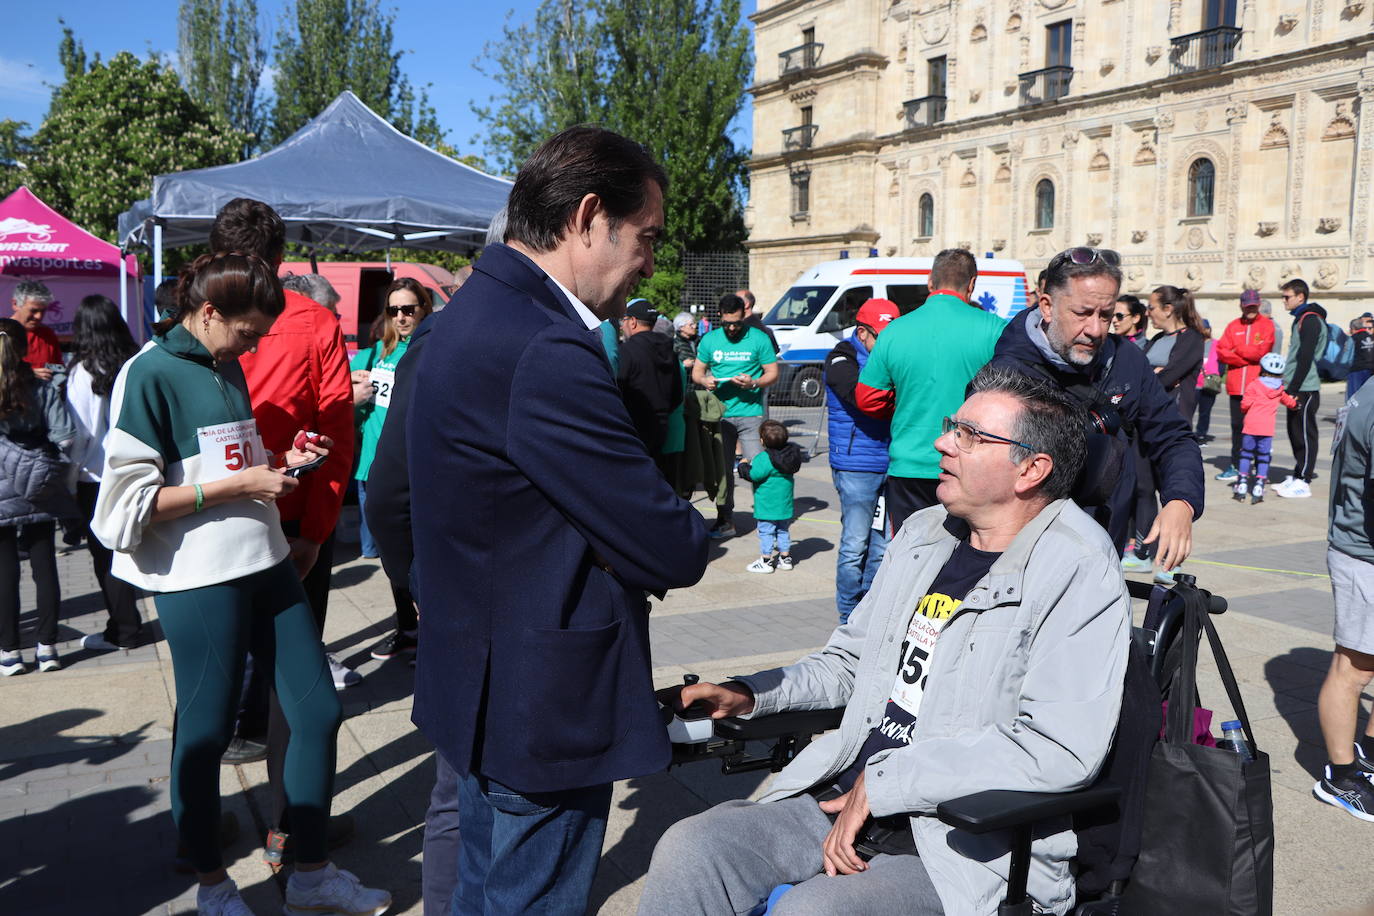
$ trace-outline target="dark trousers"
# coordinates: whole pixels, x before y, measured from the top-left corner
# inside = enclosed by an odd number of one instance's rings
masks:
[[[1203,388],[1197,390],[1196,401],[1196,421],[1194,425],[1194,431],[1199,438],[1208,435],[1210,428],[1211,414],[1218,396],[1217,392]]]
[[[112,553],[90,532],[89,523],[93,517],[100,484],[96,482],[78,482],[76,497],[84,519],[83,528],[95,575],[103,596],[109,617],[103,636],[109,643],[126,648],[136,645],[142,628],[142,624],[136,601],[138,592],[134,586],[111,575]]]
[[[449,916],[458,882],[458,865],[461,847],[461,835],[459,829],[459,775],[436,749],[434,756],[436,767],[436,777],[425,819],[422,858],[422,882],[423,916]]]
[[[285,832],[290,832],[287,816],[287,798],[285,788],[284,769],[291,732],[274,685],[270,681],[265,692],[268,704],[267,759],[272,825]],[[321,546],[317,562],[302,583],[319,635],[322,640],[332,569],[332,559],[335,539],[332,532]],[[299,530],[299,522],[282,522],[282,528],[289,538],[296,536]],[[270,678],[270,671],[259,672],[260,666],[254,665],[254,676]]]
[[[1287,430],[1294,457],[1293,477],[1306,482],[1311,482],[1319,449],[1317,418],[1320,406],[1320,391],[1294,393],[1298,406],[1289,410],[1287,417]]]
[[[1242,443],[1244,415],[1242,408],[1243,395],[1229,395],[1230,407],[1231,435],[1232,439],[1230,461],[1230,468],[1238,467]]]
[[[1156,498],[1154,472],[1151,464],[1138,441],[1132,441],[1131,447],[1136,465],[1136,476],[1133,509],[1133,535],[1135,539],[1135,555],[1141,559],[1151,559],[1154,554],[1154,545],[1146,545],[1144,541],[1157,518],[1159,506]]]
[[[939,479],[907,478],[888,476],[885,486],[885,502],[888,521],[888,537],[894,537],[908,517],[916,512],[937,504],[936,490]]]
[[[58,617],[61,598],[56,562],[55,543],[55,522],[28,523],[21,528],[13,526],[0,526],[0,650],[13,651],[20,648],[19,626],[20,610],[19,596],[21,567],[19,552],[21,548],[28,551],[32,577],[35,585],[38,617],[37,642],[52,646],[58,641]]]
[[[1346,396],[1347,400],[1355,394],[1370,378],[1374,373],[1366,369],[1359,370],[1351,370],[1346,378],[1347,383]]]

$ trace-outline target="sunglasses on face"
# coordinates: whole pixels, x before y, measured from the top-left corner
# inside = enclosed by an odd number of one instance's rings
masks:
[[[1019,446],[1031,452],[1038,451],[1031,446],[1025,443],[981,430],[965,422],[956,420],[950,417],[943,417],[942,422],[942,434],[954,433],[956,443],[961,451],[970,452],[979,441],[990,441],[999,443]]]
[[[1100,262],[1112,267],[1119,267],[1121,263],[1121,256],[1116,250],[1102,248],[1075,247],[1061,252],[1054,256],[1047,269],[1052,270],[1056,267],[1068,262],[1079,265],[1087,265]]]
[[[386,314],[391,317],[395,317],[399,314],[409,317],[413,317],[419,308],[419,305],[409,304],[410,305],[390,306],[386,306]]]
[[[1127,317],[1125,313],[1119,312],[1114,314],[1114,319],[1118,321],[1124,320]]]
[[[721,321],[721,327],[728,329],[734,329],[746,326],[744,321],[736,321],[732,322],[726,321]]]

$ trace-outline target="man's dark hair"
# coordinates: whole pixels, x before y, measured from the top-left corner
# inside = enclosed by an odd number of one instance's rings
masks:
[[[969,393],[1002,393],[1017,398],[1022,407],[1008,436],[1032,446],[1034,451],[1013,444],[1009,449],[1009,458],[1016,464],[1037,453],[1048,453],[1054,466],[1040,489],[1049,500],[1068,497],[1082,469],[1086,443],[1086,428],[1083,409],[1077,400],[1044,380],[1009,369],[986,366],[979,371],[970,384]]]
[[[1105,276],[1111,278],[1120,288],[1123,278],[1121,269],[1100,259],[1087,264],[1074,263],[1070,258],[1057,256],[1052,259],[1044,272],[1044,292],[1052,296],[1057,292],[1063,292],[1071,279],[1086,277]]]
[[[762,422],[759,427],[761,441],[766,448],[773,449],[781,448],[788,442],[788,432],[786,426],[779,421],[770,419]]]
[[[746,289],[746,290],[739,291],[743,294],[739,297],[746,303],[747,306],[752,308],[756,303],[756,299],[752,291]]]
[[[743,299],[737,295],[731,294],[725,294],[720,299],[718,305],[718,310],[721,315],[743,313],[746,307]]]
[[[965,249],[953,248],[940,251],[933,260],[929,278],[929,290],[946,289],[962,292],[977,275],[976,261],[973,255]]]
[[[154,294],[155,309],[160,319],[165,313],[177,310],[177,295],[178,277],[166,277],[156,288]]]
[[[285,224],[274,209],[267,204],[250,198],[236,198],[224,206],[217,215],[211,229],[209,241],[213,253],[235,252],[257,256],[271,265],[281,260],[285,243]]]
[[[1308,285],[1302,278],[1295,278],[1282,284],[1280,290],[1296,293],[1302,295],[1305,302],[1311,293]]]
[[[665,194],[669,183],[666,175],[645,147],[610,130],[583,125],[560,132],[542,144],[518,171],[507,204],[506,241],[515,241],[540,253],[554,249],[563,237],[578,205],[587,194],[596,194],[607,211],[613,232],[624,219],[642,210],[647,200],[645,182],[652,179]]]

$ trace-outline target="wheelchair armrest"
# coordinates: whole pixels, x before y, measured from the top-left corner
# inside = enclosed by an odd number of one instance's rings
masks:
[[[753,719],[729,717],[718,720],[715,724],[715,732],[718,737],[735,740],[769,740],[791,735],[809,736],[839,727],[845,710],[841,708],[784,712]]]
[[[1120,795],[1120,788],[1113,786],[1097,786],[1074,792],[1055,793],[1002,790],[987,790],[947,801],[937,806],[937,815],[945,824],[977,834],[1003,829],[1028,826],[1034,822],[1116,803]]]

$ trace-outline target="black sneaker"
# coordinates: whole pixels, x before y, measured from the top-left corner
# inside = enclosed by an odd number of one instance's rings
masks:
[[[417,638],[398,630],[393,632],[381,640],[371,649],[370,654],[373,659],[382,660],[388,660],[402,653],[415,654],[417,647]]]
[[[1324,770],[1323,777],[1314,785],[1313,794],[1320,800],[1339,808],[1343,809],[1356,818],[1366,821],[1374,822],[1374,784],[1369,775],[1362,772],[1340,777],[1333,777],[1329,764]]]
[[[267,746],[262,742],[239,737],[234,737],[221,758],[222,765],[240,765],[265,760],[267,756]]]

